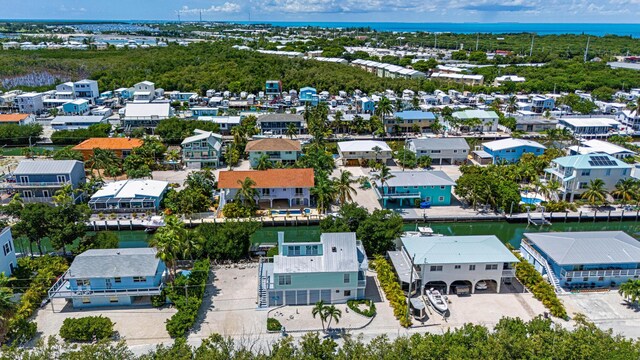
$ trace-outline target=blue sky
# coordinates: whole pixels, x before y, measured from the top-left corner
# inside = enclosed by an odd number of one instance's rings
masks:
[[[330,21],[353,22],[517,22],[634,23],[640,22],[640,0],[221,0],[217,1],[203,0],[111,0],[104,1],[90,0],[26,0],[20,1],[0,0],[3,10],[0,18],[27,19],[76,19],[117,20],[144,19],[176,20],[179,11],[183,20],[198,19],[201,10],[205,20],[248,20],[251,12],[251,20],[260,21]]]

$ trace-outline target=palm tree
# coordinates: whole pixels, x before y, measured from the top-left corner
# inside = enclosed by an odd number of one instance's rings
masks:
[[[341,310],[338,309],[333,305],[325,307],[325,316],[327,320],[328,318],[327,329],[331,328],[330,327],[331,321],[334,320],[336,324],[339,323],[339,319],[341,318],[342,314]]]
[[[546,192],[546,196],[549,196],[553,198],[558,198],[558,192],[561,187],[561,183],[559,181],[555,180],[551,180],[545,185],[544,189]]]
[[[180,151],[178,150],[168,150],[165,156],[166,160],[172,163],[174,168],[174,172],[176,169],[176,167],[179,162],[181,158]]]
[[[92,172],[97,169],[107,170],[108,169],[112,169],[120,166],[120,160],[113,151],[97,148],[93,150],[93,154],[89,160],[90,168]],[[101,180],[102,177],[100,171],[98,171],[98,176]]]
[[[615,190],[611,192],[611,196],[612,195],[621,199],[623,205],[626,205],[628,201],[630,201],[637,197],[638,191],[638,185],[637,181],[631,178],[620,180],[615,186]]]
[[[518,110],[517,97],[515,96],[511,96],[507,101],[506,107],[505,110],[508,115],[510,115],[514,113]]]
[[[175,216],[167,216],[165,219],[165,226],[160,227],[151,241],[151,245],[155,247],[157,251],[156,256],[166,263],[170,268],[174,278],[176,274],[176,261],[179,255],[182,251],[184,247],[184,242],[186,235],[186,230],[183,223]]]
[[[433,133],[436,134],[442,131],[444,127],[437,118],[433,122],[432,124],[431,122],[430,128]]]
[[[347,170],[341,170],[338,178],[334,178],[333,180],[339,201],[342,206],[348,201],[352,203],[353,199],[352,195],[356,195],[357,191],[356,189],[352,187],[352,184],[356,182],[352,177],[352,173]]]
[[[243,180],[238,180],[237,182],[240,186],[236,194],[236,198],[241,200],[244,205],[248,205],[252,206],[254,204],[255,200],[258,196],[258,191],[253,187],[257,184],[255,181],[248,177]]]
[[[371,149],[374,151],[375,155],[375,161],[378,162],[378,156],[381,154],[382,148],[376,145]]]
[[[602,202],[606,200],[606,196],[608,193],[605,189],[605,184],[603,180],[599,179],[591,180],[587,187],[585,192],[581,196],[582,198],[587,200],[593,207],[597,203]]]
[[[287,126],[286,131],[286,135],[291,139],[292,139],[298,134],[298,130],[294,123],[289,123]]]
[[[273,163],[269,160],[269,155],[265,154],[263,154],[258,160],[255,167],[256,170],[266,170],[272,168],[273,168]]]
[[[383,119],[387,116],[393,114],[393,106],[391,102],[388,98],[384,97],[378,102],[376,109],[375,110],[375,115]]]
[[[626,300],[632,303],[637,303],[640,299],[640,280],[634,280],[630,279],[626,282],[621,284],[618,291],[620,295],[624,296]]]
[[[323,332],[325,332],[325,322],[327,318],[326,312],[325,310],[327,307],[321,299],[320,301],[316,302],[313,308],[312,309],[312,315],[314,319],[319,315],[322,325]]]
[[[329,208],[330,205],[334,200],[336,196],[336,188],[333,182],[329,180],[326,177],[322,176],[317,178],[315,186],[311,190],[311,194],[315,196],[318,208],[322,213],[326,212]]]
[[[382,188],[383,200],[384,198],[384,188],[385,184],[387,181],[395,176],[391,174],[391,171],[389,167],[385,164],[383,164],[379,171],[376,173],[372,174],[373,179],[376,180],[380,181]]]
[[[633,113],[635,115],[632,117],[636,118],[640,117],[640,97],[638,97],[635,103],[631,102],[628,106],[631,111],[630,116],[630,118]]]

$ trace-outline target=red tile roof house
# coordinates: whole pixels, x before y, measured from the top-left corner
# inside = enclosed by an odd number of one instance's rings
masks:
[[[221,192],[220,199],[220,205],[221,209],[228,201],[233,201],[237,192],[241,187],[241,182],[248,177],[256,183],[254,187],[258,192],[258,197],[256,203],[264,206],[268,204],[268,208],[285,208],[310,207],[310,190],[314,185],[314,174],[313,169],[270,169],[259,171],[221,171],[219,175],[218,188]]]

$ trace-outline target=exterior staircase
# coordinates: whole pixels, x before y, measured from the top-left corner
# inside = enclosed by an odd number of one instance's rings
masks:
[[[263,269],[264,265],[264,258],[260,258],[258,268],[258,286],[257,303],[259,309],[263,309],[268,307],[268,290],[267,292],[269,281],[269,277],[264,275]]]
[[[546,275],[547,273],[548,280],[554,287],[555,291],[558,293],[566,293],[566,291],[560,286],[560,282],[553,270],[546,260],[534,249],[528,244],[522,241],[521,248],[522,248],[532,255],[536,262],[540,264],[544,268]]]

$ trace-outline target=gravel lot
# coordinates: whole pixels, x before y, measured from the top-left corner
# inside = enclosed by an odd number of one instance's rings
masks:
[[[636,306],[631,306],[615,291],[600,293],[593,293],[571,294],[562,296],[561,299],[564,303],[570,316],[580,313],[585,315],[587,319],[603,330],[612,329],[614,334],[620,334],[626,337],[632,338],[636,338],[640,337],[640,308]]]

